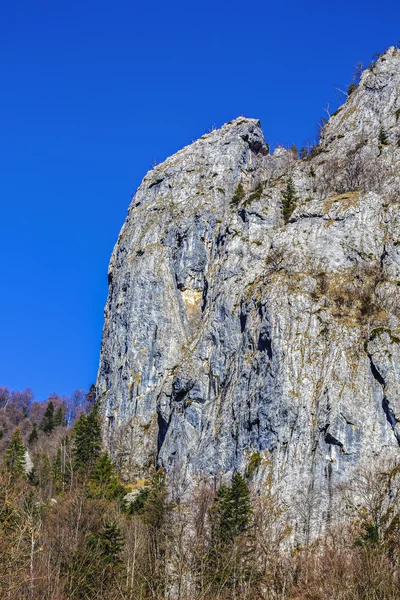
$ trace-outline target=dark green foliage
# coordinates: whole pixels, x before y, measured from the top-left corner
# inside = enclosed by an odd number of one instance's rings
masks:
[[[148,597],[165,598],[166,573],[165,570],[166,565],[164,559],[170,533],[168,529],[169,517],[172,507],[168,500],[168,493],[165,472],[161,469],[153,474],[150,486],[141,490],[134,502],[127,507],[127,511],[133,514],[137,514],[146,527],[149,537],[149,575],[146,582],[146,588],[150,583],[149,592],[152,590]]]
[[[381,146],[387,145],[389,142],[387,135],[382,126],[379,131],[378,139]]]
[[[38,439],[38,434],[36,424],[34,424],[31,432],[28,439],[28,444],[31,445]]]
[[[150,487],[143,487],[139,492],[135,498],[134,501],[127,504],[125,510],[130,514],[142,514],[149,496],[150,491]]]
[[[231,200],[231,204],[234,206],[238,206],[245,196],[245,193],[244,188],[241,182],[240,182],[237,187],[233,195]]]
[[[104,452],[100,456],[92,471],[87,487],[89,496],[93,498],[104,498],[108,500],[121,499],[128,491],[125,487],[119,484],[117,475],[108,452]]]
[[[400,116],[400,108],[396,110],[395,113],[396,123],[399,120]]]
[[[28,476],[29,482],[33,485],[37,486],[44,490],[51,487],[53,476],[52,468],[50,458],[45,454],[40,454],[35,457],[34,468],[30,472]]]
[[[79,471],[86,473],[92,469],[100,454],[101,448],[101,425],[97,404],[88,415],[82,414],[74,426],[73,437],[74,442],[73,451],[75,468]]]
[[[378,526],[374,523],[365,523],[361,532],[359,536],[355,540],[355,544],[358,546],[377,546],[379,543],[379,531]]]
[[[120,529],[116,523],[110,522],[105,522],[101,530],[88,535],[73,555],[65,564],[63,569],[66,575],[65,595],[70,600],[87,600],[98,598],[109,597],[107,591],[113,589],[121,570],[121,553],[125,544]]]
[[[294,157],[297,159],[299,158],[299,153],[296,145],[294,143],[291,148],[291,151]]]
[[[89,537],[89,543],[98,555],[103,563],[112,569],[118,567],[121,562],[121,558],[120,557],[124,544],[120,529],[116,523],[105,522],[103,526],[103,530]]]
[[[141,489],[133,502],[127,504],[125,510],[130,514],[137,514],[141,515],[144,521],[151,526],[158,529],[162,526],[166,515],[169,509],[167,501],[168,492],[167,488],[165,472],[161,469],[152,476],[151,484]]]
[[[17,427],[8,445],[4,454],[4,465],[7,471],[14,477],[22,476],[25,472],[25,450],[19,429]]]
[[[293,183],[292,178],[289,178],[286,188],[282,192],[282,213],[285,225],[288,223],[293,212],[296,207],[298,199],[295,187]]]
[[[245,478],[239,473],[235,473],[230,487],[223,485],[219,488],[215,499],[214,512],[215,517],[214,522],[214,533],[217,539],[223,543],[231,543],[236,536],[246,531],[250,524],[251,510],[250,495]]]
[[[63,469],[62,452],[61,448],[58,448],[57,453],[52,465],[52,472],[54,481],[58,490],[63,489],[64,484]]]
[[[254,200],[259,200],[261,197],[263,190],[262,184],[260,183],[259,183],[255,186],[254,190],[249,196],[245,203],[246,205]]]
[[[48,435],[51,433],[55,426],[54,419],[54,405],[52,401],[48,401],[50,402],[48,403],[40,425],[40,428]]]
[[[60,426],[66,426],[65,415],[64,409],[60,405],[56,410],[54,414],[54,425],[55,427]]]
[[[91,384],[89,391],[86,395],[85,397],[87,406],[92,408],[95,406],[96,400],[96,388],[94,384]]]
[[[251,529],[252,512],[249,491],[244,477],[238,473],[233,476],[231,486],[222,485],[218,490],[211,513],[212,529],[212,535],[211,544],[207,559],[207,570],[206,575],[210,588],[216,593],[223,588],[235,588],[239,585],[257,581],[258,575],[254,567],[252,556],[254,545]]]
[[[168,510],[168,501],[167,503],[168,492],[165,473],[161,468],[153,475],[147,496],[144,502],[144,506],[141,512],[144,521],[150,526],[155,529],[161,529],[164,523]]]
[[[356,83],[352,82],[348,87],[347,92],[348,96],[350,96],[357,88],[357,87]]]

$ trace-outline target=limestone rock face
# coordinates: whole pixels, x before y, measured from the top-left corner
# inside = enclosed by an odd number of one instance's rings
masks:
[[[264,459],[254,476],[261,483],[270,464],[274,479],[289,499],[318,489],[324,512],[329,513],[330,489],[360,462],[398,454],[400,439],[400,64],[400,51],[392,48],[362,75],[361,83],[323,129],[320,143],[307,158],[298,159],[291,150],[278,149],[270,156],[258,121],[241,117],[208,134],[154,168],[147,174],[133,199],[110,262],[108,295],[97,385],[104,416],[104,436],[113,458],[128,479],[142,474],[154,463],[187,478],[244,471],[256,452]],[[294,209],[284,221],[282,214],[289,198]]]

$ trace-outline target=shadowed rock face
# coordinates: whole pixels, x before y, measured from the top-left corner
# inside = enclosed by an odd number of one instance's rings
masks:
[[[400,52],[392,48],[364,75],[358,88],[324,128],[320,144],[308,160],[297,160],[291,151],[279,149],[269,156],[258,121],[241,117],[189,145],[147,174],[133,199],[110,262],[108,295],[97,386],[104,416],[104,436],[111,453],[127,479],[139,475],[155,462],[187,477],[245,470],[254,451],[265,457],[255,477],[262,484],[267,463],[272,465],[274,479],[292,500],[297,490],[318,490],[324,511],[328,512],[331,487],[361,461],[398,453],[400,438],[400,298],[400,190]],[[295,187],[295,208],[286,225],[282,217],[282,204],[290,177]]]

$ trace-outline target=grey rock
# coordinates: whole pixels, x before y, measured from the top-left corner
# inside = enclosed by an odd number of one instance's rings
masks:
[[[104,416],[104,440],[126,480],[145,474],[154,463],[190,479],[205,473],[211,477],[228,476],[236,470],[245,471],[254,451],[265,459],[254,478],[262,486],[268,464],[272,464],[274,481],[292,503],[300,502],[303,494],[318,490],[319,511],[328,518],[332,487],[361,462],[399,454],[400,432],[400,347],[399,343],[400,207],[400,51],[392,48],[363,74],[359,87],[324,127],[319,145],[308,160],[297,160],[291,151],[279,149],[269,156],[258,120],[241,117],[199,139],[147,173],[133,200],[110,261],[108,294],[97,386]],[[287,225],[282,218],[282,193],[291,177],[299,199]],[[239,182],[244,188],[244,198],[236,198]]]
[[[25,453],[25,466],[24,464],[25,473],[28,475],[33,471],[34,467],[34,465],[32,459],[28,450],[26,450]]]

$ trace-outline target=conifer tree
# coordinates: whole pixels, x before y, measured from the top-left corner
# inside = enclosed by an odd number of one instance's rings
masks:
[[[235,587],[241,582],[253,580],[258,576],[251,567],[252,539],[250,533],[251,513],[252,515],[249,490],[244,476],[239,473],[235,473],[230,486],[222,485],[217,493],[211,515],[212,525],[212,536],[211,545],[208,556],[208,561],[207,577],[211,588],[217,590],[227,587]]]
[[[28,444],[31,445],[38,439],[38,435],[36,423],[35,423],[31,432],[28,439]]]
[[[91,409],[95,405],[96,399],[96,388],[94,384],[91,384],[89,391],[85,396],[86,404],[86,410]]]
[[[92,538],[97,547],[103,562],[110,567],[117,567],[121,561],[120,555],[124,545],[123,538],[120,529],[116,523],[108,522],[103,523],[103,530],[99,532]]]
[[[251,516],[251,510],[250,495],[245,478],[239,473],[235,473],[230,487],[222,485],[219,489],[216,497],[214,510],[216,515],[215,526],[215,532],[220,541],[224,543],[229,543],[238,535],[246,531],[249,525]]]
[[[168,510],[168,491],[165,472],[160,468],[152,477],[152,479],[148,494],[144,504],[143,512],[142,512],[144,521],[155,530],[159,530],[163,527]]]
[[[45,433],[49,435],[51,433],[55,426],[54,419],[54,405],[52,401],[49,401],[48,403],[40,425],[40,427]]]
[[[74,446],[73,450],[75,467],[79,471],[86,472],[92,469],[100,454],[101,448],[101,426],[98,408],[97,404],[88,415],[82,414],[75,425],[73,434],[74,438]]]
[[[89,495],[94,498],[104,498],[109,500],[121,498],[127,493],[126,488],[118,483],[118,477],[116,473],[112,462],[108,452],[103,452],[100,456],[94,467],[87,487]]]
[[[7,471],[15,477],[22,476],[25,472],[25,457],[26,451],[21,436],[19,428],[17,428],[14,433],[8,445],[4,454],[4,464]]]
[[[286,188],[282,192],[282,213],[285,224],[287,224],[297,204],[298,198],[296,193],[296,189],[293,182],[292,178],[289,178]]]
[[[65,413],[62,406],[59,406],[56,410],[54,414],[54,420],[53,418],[54,426],[55,427],[60,426],[64,426],[66,425],[65,418]]]

